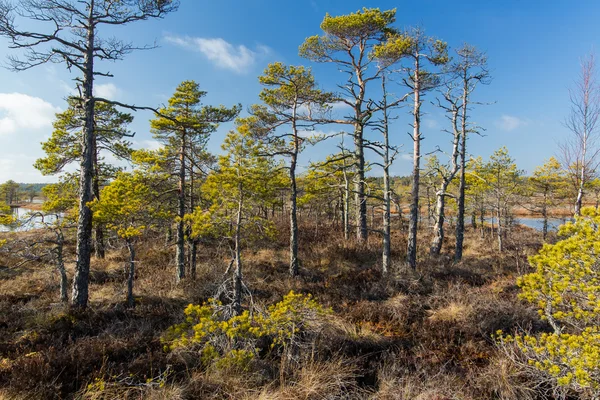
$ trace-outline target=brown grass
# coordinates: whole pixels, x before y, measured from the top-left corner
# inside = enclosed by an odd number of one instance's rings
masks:
[[[508,332],[518,327],[528,327],[533,331],[547,329],[533,310],[517,299],[516,275],[527,270],[526,257],[541,247],[539,234],[527,229],[516,229],[504,255],[497,254],[492,238],[480,238],[478,232],[468,231],[464,261],[455,266],[451,261],[452,239],[450,228],[443,256],[433,259],[427,253],[430,234],[422,230],[418,271],[407,269],[403,261],[406,238],[399,232],[393,232],[393,272],[384,278],[379,271],[380,239],[373,235],[366,244],[345,241],[331,227],[306,225],[301,232],[301,275],[297,280],[287,277],[287,235],[244,251],[245,280],[257,305],[265,306],[280,300],[290,290],[312,294],[322,303],[333,308],[334,314],[293,364],[272,358],[256,359],[249,372],[202,370],[196,354],[166,353],[159,339],[167,327],[182,320],[182,309],[189,303],[200,303],[216,293],[229,260],[229,252],[219,244],[204,243],[199,250],[197,280],[174,284],[173,248],[165,247],[163,238],[149,238],[138,245],[137,273],[134,290],[137,304],[135,310],[125,308],[125,249],[111,249],[105,260],[92,260],[89,310],[79,314],[58,303],[58,279],[52,266],[31,263],[13,270],[10,254],[0,261],[0,317],[0,399],[54,399],[65,398],[100,399],[296,399],[533,399],[526,380],[497,350],[490,337],[498,328]],[[72,276],[73,243],[69,243],[68,275]]]

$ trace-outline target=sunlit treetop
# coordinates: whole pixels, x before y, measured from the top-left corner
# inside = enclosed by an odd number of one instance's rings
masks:
[[[236,117],[242,107],[238,105],[231,108],[223,106],[208,106],[201,104],[206,92],[200,90],[199,85],[193,81],[183,81],[176,89],[173,95],[169,100],[168,106],[159,110],[160,115],[151,121],[151,129],[155,138],[166,144],[172,144],[177,142],[177,138],[183,135],[193,137],[191,141],[206,141],[210,133],[215,132],[220,123],[229,121]]]
[[[423,30],[419,28],[416,28],[402,32],[393,32],[388,34],[385,41],[376,45],[373,51],[373,56],[386,65],[394,64],[404,58],[417,59],[424,59],[436,66],[447,64],[450,60],[447,43],[431,36],[427,36]]]
[[[326,15],[321,25],[324,34],[321,36],[317,35],[307,38],[300,47],[299,52],[301,56],[313,61],[322,62],[334,61],[334,54],[341,51],[346,52],[351,52],[357,47],[369,47],[382,40],[388,35],[397,31],[391,25],[395,20],[396,9],[383,11],[377,8],[365,8],[356,12],[339,16]],[[348,64],[360,64],[362,60],[344,61]]]

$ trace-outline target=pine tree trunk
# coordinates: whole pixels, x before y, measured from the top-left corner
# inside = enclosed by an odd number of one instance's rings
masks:
[[[384,140],[383,157],[384,202],[383,225],[383,237],[382,260],[382,273],[387,274],[390,268],[391,260],[391,194],[389,169],[390,165],[390,157],[389,153],[390,149],[389,140],[389,131],[388,108],[385,73],[382,77],[383,107],[383,127],[382,131]]]
[[[178,216],[176,236],[176,261],[177,271],[176,280],[178,282],[185,278],[185,231],[184,227],[185,205],[185,180],[186,176],[185,161],[185,133],[179,156],[180,166],[179,175],[178,198]]]
[[[60,276],[60,298],[61,302],[66,303],[68,302],[68,280],[64,263],[63,249],[64,247],[64,237],[62,232],[57,232],[57,239],[55,248],[56,266]]]
[[[388,273],[391,263],[391,207],[390,192],[389,165],[389,160],[385,160],[384,173],[384,204],[383,227],[383,238],[382,261],[382,271],[384,274]],[[386,149],[386,153],[390,150]]]
[[[413,127],[413,160],[412,183],[410,213],[407,252],[407,263],[412,269],[416,269],[417,249],[417,237],[419,210],[419,194],[420,172],[420,143],[421,139],[420,132],[420,105],[421,107],[420,94],[419,62],[417,58],[415,67],[414,86],[414,107],[413,114],[414,118]]]
[[[548,216],[546,207],[544,206],[542,213],[543,217],[543,240],[546,241],[548,232]]]
[[[193,281],[196,277],[197,249],[197,239],[192,236],[192,231],[191,227],[188,227],[188,234],[187,234],[189,246],[189,266],[190,276]],[[189,191],[189,208],[190,212],[193,212],[195,208],[195,182],[194,169],[193,164],[190,168]]]
[[[465,201],[466,179],[466,158],[467,124],[468,95],[469,91],[466,73],[463,76],[463,93],[462,104],[461,127],[460,160],[459,194],[457,201],[457,218],[456,231],[455,254],[455,262],[460,262],[462,259],[464,242],[465,220]],[[473,217],[472,222],[476,221]]]
[[[354,136],[355,144],[356,179],[355,184],[356,222],[356,235],[358,241],[366,241],[368,236],[367,223],[367,208],[365,192],[365,161],[364,154],[363,131],[363,127],[357,125]]]
[[[89,28],[86,34],[86,49],[84,61],[84,70],[82,82],[83,96],[83,105],[85,112],[85,120],[82,134],[79,188],[79,211],[77,225],[76,262],[72,293],[72,305],[77,308],[87,307],[89,295],[89,276],[91,252],[92,212],[88,205],[93,199],[92,183],[93,179],[93,143],[95,134],[94,129],[94,118],[95,106],[93,94],[94,67],[93,63],[94,59],[95,36],[93,20],[95,11],[94,0],[90,0],[88,23]]]
[[[503,228],[501,220],[501,207],[499,201],[497,204],[497,211],[498,223],[497,232],[498,244],[499,252],[502,253],[504,248],[503,241]]]
[[[350,182],[347,175],[347,171],[345,165],[343,170],[344,182],[344,216],[343,220],[344,228],[344,239],[349,241],[350,233]]]
[[[105,259],[105,250],[103,224],[95,222],[95,237],[94,243],[95,257],[99,259]],[[97,142],[96,137],[94,137],[94,147],[93,151],[94,159],[94,172],[93,185],[94,195],[97,200],[100,200],[100,186],[99,182],[100,178],[99,173],[98,157],[98,153]]]
[[[130,257],[129,260],[129,267],[127,285],[127,301],[128,307],[133,308],[135,307],[135,299],[133,293],[133,289],[135,273],[135,250],[133,244],[129,238],[127,241],[127,245],[129,252]]]
[[[437,198],[436,201],[435,216],[434,233],[434,237],[430,251],[431,255],[437,256],[440,254],[443,243],[444,237],[445,204],[446,185],[444,184],[441,188],[436,194]]]
[[[292,277],[298,276],[299,271],[298,248],[298,236],[297,213],[297,189],[295,172],[297,159],[297,150],[292,154],[292,158],[289,171],[290,177],[290,252],[290,257],[289,272]],[[294,141],[298,141],[297,136]]]
[[[241,234],[242,212],[243,203],[242,190],[242,185],[240,182],[239,187],[240,199],[239,197],[238,206],[235,231],[235,260],[234,283],[233,308],[235,315],[240,315],[242,311],[241,303],[242,299],[242,285],[243,277],[242,273],[241,250]]]

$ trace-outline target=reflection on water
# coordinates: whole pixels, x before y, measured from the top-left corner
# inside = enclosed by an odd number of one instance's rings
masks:
[[[533,217],[520,217],[515,219],[514,223],[518,224],[541,231],[543,230],[543,218]],[[567,217],[563,218],[548,218],[548,231],[557,231],[559,226],[567,222],[570,218]],[[492,223],[496,224],[496,218],[486,218],[486,221]]]
[[[0,225],[0,232],[18,232],[41,228],[44,227],[43,221],[47,224],[55,222],[57,216],[51,215],[44,216],[42,222],[42,216],[38,215],[30,219],[30,215],[36,213],[40,212],[23,208],[13,208],[13,216],[16,217],[19,222],[13,225],[8,226],[6,225]]]
[[[18,224],[13,226],[0,225],[0,232],[11,232],[26,231],[43,227],[42,218],[41,216],[37,216],[27,221],[27,223]],[[520,217],[515,219],[515,223],[531,228],[542,231],[543,227],[543,218],[533,217]],[[23,221],[27,220],[29,215],[38,212],[23,208],[16,208],[12,210],[14,214],[19,220]],[[549,231],[555,230],[571,218],[548,218],[548,227]],[[44,217],[44,223],[53,223],[56,219],[56,215],[48,215]],[[486,218],[486,222],[496,224],[496,218]]]
[[[521,218],[516,219],[516,223],[541,231],[543,230],[543,218]],[[548,231],[554,230],[555,232],[561,224],[562,225],[567,222],[571,218],[548,218]]]

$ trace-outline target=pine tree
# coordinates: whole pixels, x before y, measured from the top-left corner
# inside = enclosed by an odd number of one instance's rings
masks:
[[[198,207],[192,215],[193,228],[192,233],[196,236],[210,236],[229,239],[234,254],[231,265],[234,266],[232,308],[236,315],[242,312],[243,273],[242,246],[254,239],[272,235],[274,227],[260,211],[260,205],[277,196],[278,189],[284,187],[288,184],[282,175],[280,168],[274,164],[273,160],[262,156],[265,150],[263,145],[254,138],[247,126],[241,125],[237,130],[229,132],[224,141],[222,148],[225,154],[219,157],[217,169],[208,176],[201,190],[210,201],[210,206],[206,208]]]
[[[119,168],[103,161],[105,155],[110,154],[116,159],[126,161],[130,159],[132,150],[131,144],[127,139],[134,136],[127,128],[134,118],[129,114],[118,111],[114,105],[106,103],[96,103],[94,115],[95,133],[92,146],[93,167],[92,176],[93,195],[95,199],[99,199],[101,187],[109,180],[114,178]],[[46,156],[36,160],[33,166],[45,175],[61,174],[67,166],[78,162],[82,157],[80,143],[82,139],[84,112],[79,105],[79,100],[75,98],[68,98],[68,110],[56,115],[56,119],[53,124],[53,131],[51,137],[41,144]],[[102,224],[95,223],[95,239],[94,248],[96,257],[104,259],[105,249]]]
[[[167,107],[159,110],[160,115],[151,122],[151,128],[155,138],[165,145],[168,149],[165,155],[172,157],[171,164],[176,169],[170,172],[176,174],[178,181],[177,185],[176,242],[176,261],[177,269],[176,278],[178,282],[185,277],[185,215],[192,211],[195,205],[188,200],[193,199],[189,191],[193,192],[194,176],[191,172],[198,167],[198,155],[204,153],[207,140],[220,124],[234,119],[240,111],[240,105],[231,108],[208,106],[202,105],[202,99],[207,93],[200,90],[198,84],[193,81],[184,81],[178,86]]]

